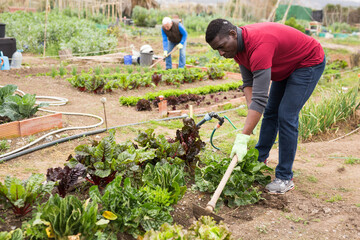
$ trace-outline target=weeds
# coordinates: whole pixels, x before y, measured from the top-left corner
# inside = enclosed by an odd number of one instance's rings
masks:
[[[333,196],[329,199],[326,200],[326,202],[331,202],[332,203],[340,201],[344,200],[343,199],[341,195],[337,194],[338,195]]]
[[[304,218],[298,217],[296,217],[292,215],[286,215],[285,218],[289,220],[294,222],[295,223],[304,223],[302,224],[307,225],[308,223],[308,221],[303,219]]]
[[[10,145],[7,140],[0,140],[0,152],[3,152],[9,149],[10,147]]]
[[[264,225],[260,225],[262,226],[256,226],[256,229],[259,233],[266,234],[268,233],[267,227]]]
[[[307,179],[309,182],[316,183],[318,182],[318,179],[314,176],[310,175],[312,176],[308,176]]]
[[[349,164],[352,165],[356,164],[360,164],[360,158],[356,158],[351,156],[345,159],[345,164]]]

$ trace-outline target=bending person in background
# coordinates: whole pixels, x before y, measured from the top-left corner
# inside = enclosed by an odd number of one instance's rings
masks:
[[[236,153],[240,161],[246,155],[247,145],[250,135],[264,113],[260,133],[259,140],[256,146],[259,152],[258,162],[266,162],[278,133],[279,135],[279,157],[274,180],[265,187],[269,192],[275,194],[282,194],[294,188],[293,175],[292,169],[297,148],[299,112],[314,90],[325,68],[325,54],[319,42],[294,28],[277,23],[257,23],[239,27],[235,26],[225,19],[215,19],[207,26],[206,37],[207,43],[222,56],[226,58],[232,58],[239,64],[243,80],[243,87],[248,107],[248,113],[242,133],[237,135],[232,151],[231,157]],[[269,93],[270,80],[272,80],[271,88]]]
[[[165,17],[162,22],[162,27],[161,31],[162,33],[163,43],[164,57],[166,57],[168,53],[172,51],[176,45],[179,50],[179,68],[184,68],[186,61],[186,56],[185,51],[186,47],[187,33],[184,27],[179,21],[170,19],[169,17]],[[165,59],[166,63],[166,69],[171,69],[172,67],[172,62],[171,55]]]

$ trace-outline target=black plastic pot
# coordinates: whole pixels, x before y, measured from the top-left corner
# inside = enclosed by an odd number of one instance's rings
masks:
[[[0,23],[0,38],[4,38],[5,36],[5,25],[7,24]]]

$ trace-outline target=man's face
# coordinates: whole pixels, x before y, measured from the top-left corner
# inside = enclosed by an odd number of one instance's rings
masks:
[[[170,30],[172,26],[172,21],[171,23],[167,23],[163,25],[165,30],[168,30],[166,31]]]
[[[238,46],[237,39],[237,35],[236,31],[232,30],[231,30],[228,36],[219,36],[221,35],[216,36],[210,44],[209,44],[213,49],[218,51],[220,55],[226,58],[233,58],[236,56],[237,52],[237,44]]]

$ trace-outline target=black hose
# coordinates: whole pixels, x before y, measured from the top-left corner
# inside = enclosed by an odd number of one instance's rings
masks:
[[[8,156],[0,159],[0,163],[2,163],[4,162],[23,155],[42,149],[48,147],[52,146],[56,144],[64,142],[78,138],[82,137],[96,134],[101,133],[106,131],[105,127],[104,129],[101,129],[93,131],[82,133],[64,138],[63,138],[47,143],[28,149],[26,149],[22,151]]]

